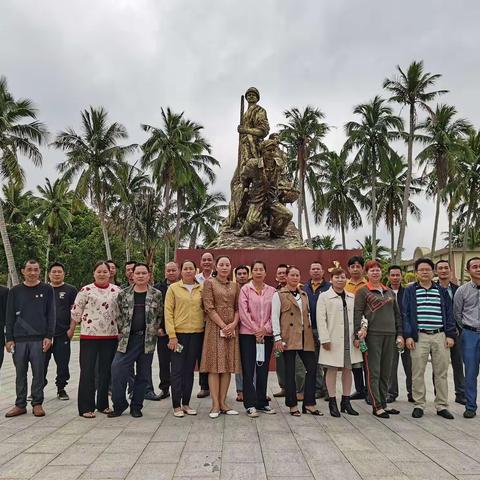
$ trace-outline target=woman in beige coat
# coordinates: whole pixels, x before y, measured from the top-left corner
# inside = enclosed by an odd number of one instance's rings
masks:
[[[358,347],[354,347],[354,328],[353,324],[354,296],[344,289],[346,282],[346,275],[343,269],[336,267],[330,271],[332,287],[320,295],[317,304],[317,327],[321,346],[319,360],[320,365],[327,369],[326,381],[329,397],[329,404],[330,414],[334,417],[341,417],[336,400],[336,389],[337,371],[342,370],[342,397],[340,411],[352,415],[359,415],[351,406],[350,395],[352,383],[352,369],[362,365],[362,355]]]

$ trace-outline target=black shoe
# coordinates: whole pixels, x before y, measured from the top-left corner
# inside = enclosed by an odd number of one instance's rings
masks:
[[[365,399],[366,397],[364,393],[356,392],[350,396],[350,399],[353,400]]]
[[[353,408],[350,402],[350,397],[348,396],[342,396],[340,408],[342,413],[346,413],[350,415],[357,416],[359,415],[359,413],[353,409]]]
[[[379,418],[387,419],[390,418],[389,414],[385,411],[384,411],[381,413],[379,413],[375,411],[373,411],[373,415]]]
[[[463,417],[468,419],[473,418],[476,416],[476,412],[469,410],[466,409],[463,414]]]
[[[392,395],[388,395],[386,399],[386,402],[389,403],[394,403],[396,401],[396,397],[395,397]]]
[[[156,395],[152,390],[151,392],[147,392],[145,395],[145,400],[158,401],[160,401],[162,397],[160,395]]]
[[[330,397],[329,400],[329,407],[330,415],[337,418],[341,417],[340,411],[339,411],[336,399],[336,397]]]
[[[123,413],[123,411],[114,410],[107,414],[108,419],[109,418],[115,418],[121,416]]]
[[[170,393],[168,389],[166,390],[161,390],[159,395],[159,399],[161,400],[169,397],[170,395]]]
[[[438,415],[446,419],[447,419],[451,420],[455,418],[454,417],[447,409],[444,409],[437,411],[437,415]]]
[[[69,396],[68,395],[64,389],[60,389],[62,390],[58,390],[57,394],[57,398],[60,400],[69,400]]]
[[[143,417],[141,410],[133,409],[130,410],[130,415],[135,418],[138,418]]]
[[[400,414],[400,411],[396,409],[392,408],[390,409],[385,409],[386,412],[390,415],[396,415]]]
[[[310,414],[316,416],[323,416],[323,413],[319,411],[319,410],[315,408],[314,410],[306,408],[306,407],[304,404],[302,407],[302,413],[305,414]]]
[[[408,394],[407,397],[409,403],[414,403],[413,395],[412,394]]]
[[[198,398],[205,398],[209,396],[211,391],[202,389],[198,392],[197,397]],[[275,397],[275,394],[274,395]]]
[[[466,405],[466,400],[465,396],[459,395],[458,394],[455,398],[455,402],[460,404],[462,405]]]
[[[424,411],[420,408],[417,407],[413,409],[412,413],[412,417],[415,418],[419,418],[423,417]]]

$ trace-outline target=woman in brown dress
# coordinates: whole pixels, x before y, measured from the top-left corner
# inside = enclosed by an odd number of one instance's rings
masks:
[[[204,307],[206,314],[206,323],[202,357],[200,371],[208,373],[209,386],[212,399],[212,407],[209,418],[217,418],[221,412],[228,415],[239,415],[236,411],[227,406],[226,399],[232,373],[241,373],[241,366],[238,333],[238,327],[239,317],[238,308],[239,286],[229,279],[231,271],[231,263],[229,257],[221,256],[216,259],[216,268],[217,276],[205,281],[202,294]]]

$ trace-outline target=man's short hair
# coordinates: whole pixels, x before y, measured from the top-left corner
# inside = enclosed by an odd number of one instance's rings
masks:
[[[388,267],[388,273],[389,275],[392,270],[400,270],[402,273],[402,269],[399,265],[393,264]]]
[[[24,263],[23,268],[25,268],[28,266],[26,265],[38,264],[40,267],[40,264],[38,260],[34,259],[30,259],[28,260]]]
[[[48,268],[48,273],[50,273],[50,272],[54,267],[58,267],[62,268],[63,271],[65,271],[65,266],[61,262],[55,261],[50,264]]]
[[[476,256],[471,258],[467,261],[466,266],[467,270],[469,269],[472,261],[479,261],[480,259],[480,257]]]
[[[134,265],[138,263],[139,262],[137,262],[134,260],[128,260],[130,261],[126,261],[124,264],[125,269],[128,265]]]
[[[322,268],[323,270],[323,266],[321,262],[319,261],[312,261],[310,265],[310,269],[311,267],[311,266],[315,264],[319,264]]]
[[[278,264],[276,268],[278,270],[280,268],[284,268],[288,269],[289,267],[290,266],[284,263],[280,263],[282,264]]]
[[[348,260],[347,264],[349,268],[351,266],[358,262],[362,267],[363,268],[365,264],[365,261],[363,257],[361,256],[353,256]]]
[[[117,264],[114,260],[110,259],[109,258],[106,262],[107,264],[111,264],[115,265],[115,266],[118,270],[118,266]]]
[[[248,274],[249,272],[249,270],[247,266],[243,264],[239,265],[234,269],[234,271],[235,276],[239,270],[246,270]]]
[[[442,259],[438,261],[435,264],[435,269],[437,269],[438,265],[442,263],[445,263],[450,266],[450,264],[449,260],[445,259]]]
[[[146,268],[149,273],[150,273],[150,268],[148,264],[141,262],[136,262],[133,268],[133,272],[135,272],[136,268],[142,266]]]
[[[435,266],[432,260],[428,258],[420,258],[416,260],[414,266],[415,271],[419,271],[418,270],[419,265],[424,264],[429,264],[427,265],[431,266],[432,270],[434,270]]]

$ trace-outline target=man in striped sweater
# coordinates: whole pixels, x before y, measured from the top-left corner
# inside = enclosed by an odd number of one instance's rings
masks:
[[[413,418],[419,418],[423,416],[426,400],[425,380],[424,375],[429,356],[431,356],[432,367],[435,377],[435,405],[438,415],[448,419],[454,419],[453,415],[448,410],[448,388],[447,375],[449,363],[449,350],[454,344],[457,335],[451,302],[446,289],[433,283],[434,265],[429,258],[420,258],[415,262],[416,282],[405,289],[402,312],[403,318],[403,330],[407,348],[411,351],[412,369],[412,390],[415,407],[412,413]]]

